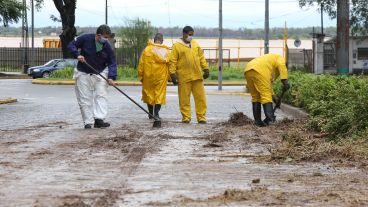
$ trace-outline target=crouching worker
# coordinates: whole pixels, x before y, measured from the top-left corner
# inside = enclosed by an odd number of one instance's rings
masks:
[[[288,76],[286,64],[284,58],[277,54],[267,54],[254,59],[248,63],[245,69],[245,76],[247,83],[247,85],[252,97],[253,113],[254,119],[256,125],[261,127],[269,125],[275,122],[275,118],[272,101],[273,92],[272,85],[273,82],[279,75],[283,85],[283,90],[287,91],[290,87],[288,80]],[[266,118],[262,122],[261,115],[261,110],[263,104],[264,113]]]
[[[169,48],[165,45],[163,45],[163,36],[161,33],[157,33],[154,38],[154,43],[150,42],[143,52],[141,56],[138,68],[138,77],[142,84],[142,101],[147,104],[148,111],[158,119],[159,119],[159,112],[162,105],[166,103],[166,91],[167,83],[169,75],[168,69],[169,59]],[[149,119],[154,118],[149,115]]]
[[[85,34],[78,37],[68,45],[68,49],[74,57],[78,59],[77,69],[74,75],[75,81],[75,91],[78,103],[80,107],[85,129],[91,129],[93,123],[95,128],[101,128],[108,127],[111,125],[103,120],[107,117],[107,91],[108,85],[116,86],[114,80],[116,80],[117,73],[116,58],[107,38],[111,37],[111,29],[106,25],[102,25],[97,28],[96,34]],[[98,73],[107,78],[108,82],[98,75]],[[97,72],[85,64],[87,63],[92,66]]]

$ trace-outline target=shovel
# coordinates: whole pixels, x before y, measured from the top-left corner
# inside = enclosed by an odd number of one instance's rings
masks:
[[[120,89],[116,86],[112,86],[125,96],[136,105],[146,113],[152,117],[154,118],[153,128],[154,127],[158,128],[161,127],[161,120],[150,113],[144,108],[130,97]],[[108,79],[102,75],[93,67],[89,64],[90,63],[85,62],[84,63],[95,72],[107,82],[108,82]]]

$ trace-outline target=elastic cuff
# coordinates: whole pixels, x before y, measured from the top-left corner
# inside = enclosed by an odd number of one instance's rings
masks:
[[[111,79],[115,81],[116,80],[116,76],[108,76],[108,79]]]

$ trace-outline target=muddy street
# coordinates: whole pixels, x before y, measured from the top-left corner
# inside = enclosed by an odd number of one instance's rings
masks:
[[[336,164],[327,160],[322,162],[294,161],[288,158],[281,160],[273,159],[273,150],[280,145],[286,132],[296,124],[292,121],[285,121],[267,128],[258,128],[249,123],[247,119],[238,116],[228,122],[230,114],[239,111],[250,116],[250,97],[225,95],[207,95],[209,124],[205,125],[180,123],[175,87],[168,90],[168,105],[162,108],[163,128],[153,129],[151,121],[133,105],[110,89],[109,118],[112,128],[83,130],[72,86],[36,86],[24,81],[15,83],[7,80],[0,80],[1,88],[9,88],[5,94],[18,99],[17,103],[0,106],[1,115],[0,132],[0,206],[196,206],[368,206],[368,175],[366,169],[354,166]],[[121,87],[139,101],[140,87]],[[293,118],[280,112],[278,118]],[[243,89],[239,88],[227,89],[230,91]],[[208,87],[208,91],[216,90]],[[42,93],[36,93],[42,89]]]

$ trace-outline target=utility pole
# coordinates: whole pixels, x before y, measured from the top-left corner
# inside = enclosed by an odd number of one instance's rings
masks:
[[[32,65],[34,65],[35,60],[34,55],[35,51],[34,50],[34,0],[31,0],[31,17],[32,21],[31,19],[32,23],[31,32],[31,38],[32,36],[31,40],[32,54],[31,52],[32,56]]]
[[[350,26],[349,21],[349,0],[340,0],[338,1],[337,2],[337,29],[336,50],[336,59],[337,73],[341,75],[347,75],[349,72],[349,30]]]
[[[264,54],[268,54],[269,52],[269,0],[265,0],[265,31],[264,48]]]
[[[323,36],[324,32],[323,17],[323,15],[324,5],[325,4],[321,3],[321,33]]]
[[[108,22],[108,3],[107,5],[108,0],[106,0],[105,3],[105,23],[107,26]]]
[[[27,74],[29,66],[28,61],[28,49],[29,45],[28,38],[28,26],[27,15],[26,0],[23,0],[23,8],[24,8],[22,12],[22,54],[23,73]]]
[[[222,46],[223,34],[222,17],[222,0],[219,0],[219,60],[218,65],[219,63],[218,80],[218,90],[222,90],[222,78],[223,60],[223,55]]]

